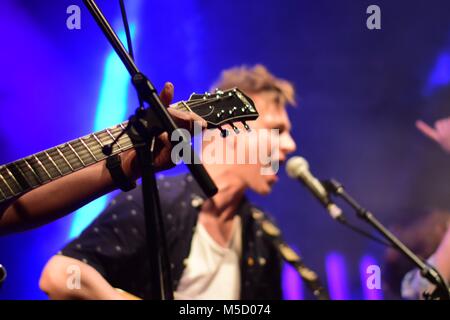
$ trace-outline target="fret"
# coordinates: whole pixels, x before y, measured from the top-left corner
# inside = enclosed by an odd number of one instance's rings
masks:
[[[63,174],[64,175],[72,173],[73,171],[67,162],[60,153],[58,148],[56,147],[51,149],[47,150],[48,153],[51,158],[55,163],[58,168]]]
[[[29,183],[30,187],[32,188],[40,185],[40,181],[38,179],[33,173],[28,166],[24,159],[21,159],[17,161],[16,160],[15,164],[20,170],[24,175],[24,176]]]
[[[72,144],[68,143],[66,145],[75,155],[78,159],[82,165],[82,167],[85,167],[86,166],[83,161],[75,150],[71,145]]]
[[[36,187],[42,184],[81,169],[106,158],[106,156],[103,152],[104,147],[114,142],[112,153],[117,154],[133,147],[133,141],[126,130],[129,123],[125,121],[114,126],[92,134],[82,137],[9,164],[5,166],[0,166],[0,203],[3,203],[2,196],[6,199],[17,196],[25,190]],[[169,107],[180,110],[190,112],[204,103],[206,109],[209,101],[210,107],[216,103],[215,102],[221,99],[218,95],[209,96],[197,95],[193,95],[191,101],[175,103]]]
[[[119,139],[119,141],[122,147],[123,151],[130,149],[132,146],[133,148],[133,142],[132,142],[130,137],[129,137],[127,132],[124,133]],[[125,130],[126,127],[122,123],[117,126],[120,126],[120,131]]]
[[[61,175],[57,170],[56,170],[54,165],[49,159],[46,155],[45,151],[43,151],[36,154],[35,155],[37,158],[42,164],[45,169],[48,173],[51,179],[54,180],[62,176]]]
[[[101,145],[91,136],[83,138],[83,139],[87,147],[88,147],[92,154],[95,159],[96,162],[103,160],[103,159],[105,156],[102,151]]]
[[[1,179],[7,187],[11,193],[12,196],[16,194],[14,192],[13,190],[6,180],[1,173],[0,171],[0,177]],[[2,168],[1,166],[0,169]]]
[[[103,149],[104,145],[96,135],[95,133],[93,134],[92,135],[93,139],[91,140],[97,145],[101,147],[99,148],[95,147],[95,151],[98,152],[99,156],[99,159],[103,159],[107,156],[103,153]]]
[[[122,131],[122,128],[121,130],[120,125],[116,125],[116,126],[108,128],[105,130],[109,130],[113,136],[119,135]]]
[[[90,154],[94,159],[97,163],[98,160],[97,157],[96,157],[88,146],[83,140],[83,139],[80,138],[79,140],[83,146],[87,149]]]
[[[9,167],[9,169],[16,178],[20,185],[23,190],[24,191],[29,189],[32,187],[30,183],[27,179],[25,172],[22,169],[18,164],[18,161],[8,165]]]
[[[119,139],[119,141],[124,151],[128,149],[133,145],[130,138],[128,136],[124,135]]]
[[[84,167],[85,167],[96,162],[94,158],[88,153],[86,149],[79,140],[79,139],[78,139],[68,143],[72,148],[78,156],[82,163]]]
[[[70,163],[59,148],[57,145],[56,149],[58,153],[63,159],[67,164],[72,172],[74,171],[74,169]]]
[[[98,143],[101,147],[102,148],[105,146],[103,144],[95,134],[92,134],[92,135],[94,138]]]
[[[125,131],[125,133],[119,140],[121,139],[126,141],[124,141],[128,147],[134,146],[133,145],[133,144],[131,140],[131,139]],[[119,125],[123,131],[124,130],[126,129],[126,128],[123,123],[120,123]]]
[[[20,188],[21,188],[21,186],[14,176],[8,168],[7,166],[4,166],[5,169],[8,174],[12,179],[16,185]]]
[[[109,129],[106,129],[106,131],[113,140],[113,143],[115,139],[114,137],[111,133]],[[123,151],[123,149],[119,143],[118,144],[118,140],[115,144],[120,149],[118,150]]]
[[[8,188],[11,192],[11,195],[14,196],[20,193],[21,189],[21,187],[15,179],[11,174],[11,173],[6,166],[2,166],[4,167],[0,167],[0,176],[2,176],[4,181]]]
[[[29,170],[33,173],[36,178],[36,179],[38,182],[38,184],[42,184],[43,182],[41,178],[34,169],[31,165],[28,159],[25,158],[24,161],[27,166],[28,166]]]
[[[39,165],[40,169],[41,167],[45,173],[49,178],[51,180],[53,180],[52,176],[49,173],[45,167],[42,163],[35,154],[34,156],[33,154],[33,157],[38,165]]]
[[[40,165],[40,160],[34,155],[32,155],[26,158],[27,162],[36,174],[36,176],[40,179],[37,181],[39,185],[47,182],[51,180],[51,176],[49,174],[43,167],[42,162]]]
[[[105,129],[104,131],[98,132],[97,135],[98,139],[99,139],[103,146],[109,145],[112,141],[110,139],[110,134],[109,136]],[[114,154],[117,150],[117,146],[115,144],[112,149]],[[105,156],[106,158],[106,155]]]
[[[1,183],[0,186],[0,192],[2,196],[2,199],[4,200],[9,197],[4,193],[3,189],[2,191]]]
[[[57,170],[60,176],[63,176],[64,175],[59,168],[55,162],[52,158],[48,153],[47,151],[44,151],[44,153],[46,156]]]

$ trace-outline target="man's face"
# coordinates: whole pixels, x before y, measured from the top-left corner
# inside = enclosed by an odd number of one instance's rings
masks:
[[[237,175],[241,178],[247,187],[260,194],[268,194],[271,190],[274,183],[278,180],[277,175],[279,165],[285,161],[288,155],[296,150],[296,145],[290,134],[291,126],[286,110],[285,106],[276,99],[277,95],[275,92],[264,92],[256,94],[250,95],[254,102],[259,113],[259,118],[255,121],[251,122],[252,133],[247,135],[242,135],[239,139],[246,139],[245,148],[247,153],[253,153],[257,150],[258,154],[256,163],[238,164],[235,171]],[[237,148],[239,153],[242,149]]]

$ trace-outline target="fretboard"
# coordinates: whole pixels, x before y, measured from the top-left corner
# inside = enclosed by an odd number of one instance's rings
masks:
[[[99,131],[24,158],[8,164],[0,166],[0,203],[19,196],[24,193],[39,186],[69,174],[101,161],[108,157],[101,152],[103,146],[111,143],[115,137],[117,137],[127,125],[127,120],[119,125]],[[120,137],[117,143],[113,147],[112,154],[117,154],[132,148],[133,144],[126,133]],[[187,110],[179,103],[170,106],[183,111]]]

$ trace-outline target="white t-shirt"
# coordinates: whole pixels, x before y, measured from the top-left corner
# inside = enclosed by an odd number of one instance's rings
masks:
[[[238,300],[240,297],[240,259],[242,251],[241,220],[239,216],[235,216],[233,222],[232,234],[228,245],[224,247],[218,244],[209,234],[202,224],[198,223],[192,239],[191,247],[187,263],[174,296],[176,300],[195,299],[209,299]]]

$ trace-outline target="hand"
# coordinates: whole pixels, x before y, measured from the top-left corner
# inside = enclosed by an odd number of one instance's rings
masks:
[[[439,144],[446,152],[450,153],[450,117],[435,121],[434,128],[430,126],[421,120],[416,120],[416,127],[425,135]]]
[[[194,126],[193,123],[195,122],[199,123],[205,130],[207,125],[206,121],[196,114],[191,112],[183,112],[169,107],[170,104],[173,98],[174,88],[170,82],[166,82],[160,94],[160,98],[164,105],[167,107],[170,114],[177,126],[189,130],[191,134]],[[168,169],[175,165],[171,160],[172,143],[171,143],[170,138],[167,132],[164,132],[158,137],[156,141],[154,155],[154,160],[155,170],[158,171]],[[122,159],[122,164],[125,174],[134,180],[136,180],[141,174],[139,164],[137,160],[136,151],[133,149],[125,152],[121,155]]]
[[[57,219],[77,209],[100,196],[112,191],[116,187],[104,163],[99,163],[60,178],[36,188],[16,199],[0,204],[0,235],[30,229]],[[175,165],[171,162],[171,153],[172,147],[167,133],[163,133],[156,140],[154,156],[155,170],[163,170]],[[122,153],[122,166],[125,173],[130,179],[137,179],[141,174],[135,150],[133,149]],[[170,114],[175,122],[179,127],[191,130],[194,121],[200,121],[205,129],[207,123],[194,113],[183,112],[168,108]],[[160,97],[165,106],[169,106],[173,96],[173,84],[166,83]],[[112,289],[111,294],[119,295]]]

